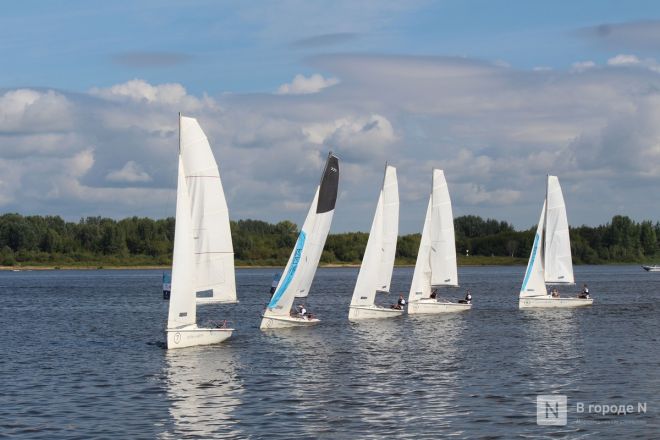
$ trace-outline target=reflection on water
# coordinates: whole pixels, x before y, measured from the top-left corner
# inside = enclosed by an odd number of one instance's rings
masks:
[[[536,373],[535,379],[539,381],[539,386],[551,387],[551,389],[572,384],[575,380],[580,358],[581,336],[578,330],[577,317],[581,310],[565,309],[551,310],[540,309],[536,310],[520,310],[524,324],[521,328],[521,337],[525,345],[525,355],[524,360],[532,371]]]
[[[162,433],[161,438],[180,438],[193,436],[202,438],[238,436],[240,431],[237,425],[239,421],[232,414],[234,409],[240,402],[242,387],[240,380],[236,377],[237,361],[231,348],[226,348],[220,351],[209,347],[196,347],[191,349],[171,350],[166,351],[165,381],[172,424],[172,429]]]
[[[635,267],[577,267],[575,276],[589,284],[597,301],[593,307],[578,309],[518,310],[518,293],[524,267],[484,267],[458,268],[464,288],[471,288],[475,302],[470,312],[427,316],[423,315],[350,323],[346,317],[358,269],[319,269],[308,303],[323,322],[312,328],[262,332],[258,327],[272,278],[272,270],[237,270],[239,305],[209,305],[199,308],[199,322],[228,318],[237,328],[231,339],[220,345],[168,351],[161,348],[167,307],[160,290],[162,271],[88,271],[0,273],[0,326],[4,329],[0,367],[0,436],[35,438],[257,438],[494,438],[657,437],[660,374],[659,321],[660,277]],[[648,403],[649,413],[627,423],[577,424],[572,413],[567,427],[540,427],[536,425],[536,395],[567,394],[570,403]],[[396,268],[392,282],[392,294],[381,299],[383,304],[394,303],[399,292],[407,292],[413,268]]]

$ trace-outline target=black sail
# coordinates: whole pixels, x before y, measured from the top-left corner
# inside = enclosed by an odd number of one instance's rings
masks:
[[[335,208],[336,199],[337,199],[339,175],[339,162],[337,157],[330,153],[328,157],[320,185],[319,195],[316,212],[319,214],[331,211]]]

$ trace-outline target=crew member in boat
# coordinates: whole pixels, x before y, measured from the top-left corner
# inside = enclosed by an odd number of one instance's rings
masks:
[[[307,317],[307,311],[304,305],[302,304],[297,305],[298,317],[306,319]]]
[[[437,289],[433,289],[430,295],[431,300],[432,299],[436,299],[437,295]]]
[[[589,299],[590,297],[589,289],[586,283],[583,285],[583,289],[582,291],[578,296],[578,298],[585,299]]]
[[[389,306],[393,309],[399,310],[403,310],[405,306],[406,302],[402,294],[400,294],[398,299],[397,304]]]
[[[551,297],[554,298],[559,298],[560,296],[560,295],[557,288],[555,286],[551,291]]]
[[[462,304],[471,304],[472,299],[471,290],[469,289],[467,289],[465,297],[463,300],[459,300],[458,302]]]

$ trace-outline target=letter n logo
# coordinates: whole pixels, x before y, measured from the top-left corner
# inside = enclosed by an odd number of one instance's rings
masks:
[[[566,395],[537,395],[537,424],[540,425],[565,426],[567,423],[567,399]]]

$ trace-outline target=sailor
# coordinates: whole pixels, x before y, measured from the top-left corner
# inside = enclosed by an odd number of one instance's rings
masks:
[[[394,309],[399,310],[403,310],[405,306],[406,302],[402,294],[400,294],[396,305],[392,305],[391,308]]]
[[[304,318],[306,318],[307,311],[304,305],[303,304],[299,304],[297,308],[299,317]]]
[[[577,296],[580,298],[585,299],[589,299],[590,297],[589,289],[586,283],[583,285],[583,289],[582,292]]]
[[[559,298],[560,296],[560,295],[557,288],[556,287],[551,290],[551,297],[555,298]]]
[[[458,301],[459,304],[471,304],[472,297],[470,289],[467,289],[466,295],[464,299]]]
[[[437,295],[437,289],[433,289],[430,296],[431,299],[436,299]]]

